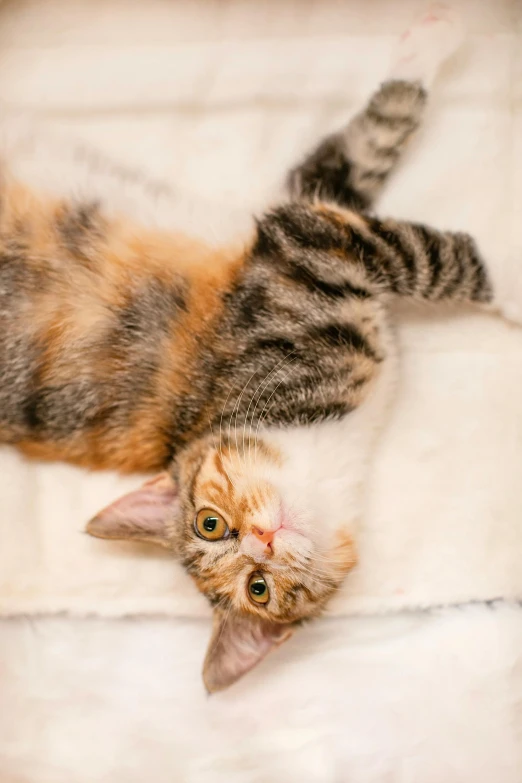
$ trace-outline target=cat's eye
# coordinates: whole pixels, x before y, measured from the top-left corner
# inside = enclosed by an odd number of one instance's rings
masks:
[[[195,532],[202,538],[211,541],[216,541],[228,537],[229,531],[227,524],[221,515],[211,509],[203,509],[198,512],[195,521]]]
[[[248,582],[248,592],[251,600],[258,604],[267,604],[269,600],[269,593],[268,586],[263,576],[258,573],[253,573]]]

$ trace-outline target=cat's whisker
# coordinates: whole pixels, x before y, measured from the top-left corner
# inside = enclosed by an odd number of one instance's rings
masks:
[[[261,387],[275,371],[284,359],[278,362],[276,366],[271,369],[262,379],[254,391],[249,402],[245,416],[243,431],[244,435],[245,435],[251,405]],[[252,432],[252,427],[250,425],[249,444],[249,451],[248,460],[249,468],[252,468],[251,452]],[[252,414],[251,425],[253,422],[253,418],[257,404],[257,401]],[[244,436],[243,441],[244,443]]]
[[[308,562],[308,557],[312,557],[314,561],[324,562],[331,563],[335,561],[335,558],[332,558],[316,552],[314,551],[313,555],[309,556],[307,556],[307,558],[306,562]]]
[[[322,575],[328,575],[332,568],[340,567],[340,561],[337,559],[321,558],[314,555],[312,563],[311,560],[301,561],[301,567],[304,569],[309,570]],[[323,568],[323,563],[325,567]]]
[[[311,574],[306,575],[312,580],[315,585],[320,585],[324,590],[328,591],[333,590],[334,586],[332,582],[323,580],[315,575]]]
[[[228,479],[231,485],[236,489],[238,488],[230,476],[225,466],[225,459],[223,454],[222,443],[222,430],[223,416],[229,399],[232,391],[237,387],[236,383],[231,384],[231,385],[228,393],[222,408],[220,417],[219,438],[219,454],[223,468]]]
[[[314,562],[316,562],[320,564],[324,563],[328,566],[332,566],[339,565],[342,558],[336,557],[332,557],[322,556],[318,554],[314,554],[313,557]]]
[[[298,582],[303,580],[303,572],[307,579],[312,580],[315,584],[320,585],[324,588],[328,590],[332,589],[334,585],[331,578],[330,574],[320,573],[316,573],[312,570],[306,570],[306,568],[302,568],[300,573],[297,577]]]
[[[252,412],[251,419],[250,432],[252,432],[253,423],[256,410],[263,393],[269,383],[271,378],[277,371],[283,367],[285,363],[295,351],[293,351],[281,359],[263,378],[254,392],[250,401],[245,419],[245,428],[248,421],[248,414],[252,403],[257,394],[257,398]],[[249,446],[249,465],[252,466],[251,453],[251,444],[252,438],[250,435]],[[254,458],[256,455],[257,444],[254,438]]]
[[[245,416],[243,424],[243,458],[246,452],[245,445],[245,439],[248,422],[248,417],[251,406],[265,380],[268,383],[270,377],[281,363],[285,361],[285,357],[277,363],[278,364],[264,376],[259,383],[253,393],[250,399]],[[250,469],[252,467],[251,454],[252,431],[252,427],[250,424],[248,437],[249,439],[248,444],[249,448],[248,463]],[[255,413],[257,402],[254,408],[252,418]],[[250,422],[253,423],[253,417]],[[237,416],[236,421],[237,423]]]
[[[257,440],[260,427],[263,420],[263,415],[265,411],[266,407],[281,384],[290,375],[290,371],[285,374],[285,376],[278,383],[265,403],[257,424],[255,436],[254,441],[254,459],[258,458],[257,457]],[[269,408],[264,418],[266,419],[270,411],[275,403],[275,401]],[[288,364],[292,364],[298,357],[294,357]]]
[[[257,440],[257,435],[260,427],[268,417],[272,408],[275,403],[274,402],[267,411],[263,418],[264,408],[259,419],[256,432],[256,438]],[[274,391],[265,404],[266,405],[270,400],[277,388],[277,385]],[[322,373],[321,375],[320,371],[317,377],[319,382],[322,378]],[[325,401],[327,400],[326,396],[323,390],[323,394],[325,397]],[[289,375],[287,374],[280,383]],[[318,383],[319,388],[321,383]]]
[[[275,400],[265,413],[266,407],[272,398],[277,389],[289,375],[290,373],[289,371],[281,380],[274,389],[272,393],[266,402],[264,407],[259,418],[256,430],[255,439],[257,445],[257,439],[260,427],[268,417],[275,403]]]
[[[267,418],[273,406],[274,405],[272,405],[263,418],[264,408],[259,419],[258,424],[258,428],[259,430],[259,425]],[[318,382],[320,382],[323,376],[321,372],[320,371],[317,375]],[[273,394],[278,387],[276,385],[276,388],[270,397],[268,398],[267,403],[268,403],[273,395]],[[323,394],[324,396],[325,394],[324,390],[321,390]],[[325,397],[325,401],[327,401],[326,395]],[[288,377],[288,373],[285,377],[285,378]],[[319,388],[320,387],[320,383],[318,383]],[[279,383],[278,386],[280,385]],[[266,408],[266,403],[265,406]]]
[[[218,446],[216,440],[213,428],[212,421],[210,416],[208,416],[209,427],[211,434],[213,442],[214,448],[218,453],[219,451]]]
[[[332,590],[332,583],[329,573],[315,572],[314,569],[307,568],[307,564],[298,561],[295,568],[291,569],[292,573],[291,574],[295,581],[299,582],[303,580],[303,574],[318,584],[329,590]],[[288,566],[286,566],[287,570]]]
[[[251,420],[252,426],[254,423],[255,415],[259,404],[268,385],[273,376],[280,371],[287,365],[287,366],[293,363],[298,358],[295,357],[288,361],[295,352],[296,348],[280,360],[270,375],[265,385],[258,396],[255,406],[252,413]],[[254,463],[257,459],[257,447],[258,443],[257,441],[259,430],[259,420],[258,422],[254,436]],[[270,395],[268,401],[266,401],[261,414],[261,418],[267,402],[270,400],[273,395]],[[276,386],[275,392],[278,386]]]
[[[316,565],[320,565],[324,563],[328,566],[334,565],[339,562],[337,558],[324,555],[316,551],[310,554],[304,554],[297,552],[293,555],[301,568],[316,568]]]
[[[239,406],[244,393],[251,381],[257,373],[257,368],[249,378],[243,388],[235,403],[232,411],[231,420],[232,422],[232,417],[236,412],[235,420],[234,431],[236,443],[236,450],[239,455],[239,447],[237,435],[237,426],[239,411]],[[244,434],[243,436],[243,450],[244,448]]]
[[[329,580],[331,576],[331,571],[322,570],[313,568],[309,566],[303,566],[302,569],[307,575],[311,576],[315,579],[322,581],[326,584],[328,582],[325,580]]]
[[[261,380],[254,391],[249,402],[249,403],[243,424],[243,457],[245,452],[245,439],[246,429],[248,422],[248,415],[252,402],[262,385],[269,377],[274,370],[270,370]],[[251,433],[252,431],[250,427],[249,444],[249,466],[251,466],[250,456],[251,450],[251,440],[252,438]]]
[[[223,453],[221,433],[220,431],[220,439],[217,446],[216,451],[217,451],[221,461],[221,464],[229,482],[234,489],[236,489],[236,485],[232,479],[226,467],[224,454]],[[212,425],[209,420],[210,428],[212,433]]]
[[[308,564],[303,564],[301,567],[302,571],[319,583],[332,587],[332,579],[335,581],[343,576],[346,570],[339,561],[333,561],[327,569],[317,568]]]
[[[215,449],[218,453],[220,457],[222,467],[231,485],[237,490],[236,484],[235,484],[226,468],[225,461],[221,446],[221,443],[217,444],[214,433],[212,423],[209,416],[209,425]]]

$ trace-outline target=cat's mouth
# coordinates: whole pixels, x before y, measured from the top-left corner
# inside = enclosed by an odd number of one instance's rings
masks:
[[[298,529],[297,525],[290,520],[286,520],[280,526],[271,530],[268,534],[260,533],[258,529],[254,529],[244,537],[241,548],[244,554],[257,563],[269,563],[275,567],[286,567],[289,560],[297,554],[309,554],[313,544],[303,531]]]

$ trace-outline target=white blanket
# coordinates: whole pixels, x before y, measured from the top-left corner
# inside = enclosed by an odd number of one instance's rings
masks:
[[[518,658],[511,641],[521,633],[522,613],[501,603],[499,610],[394,620],[392,640],[376,619],[324,621],[218,702],[209,718],[197,678],[205,626],[153,620],[129,623],[34,620],[44,639],[36,659],[43,670],[53,650],[77,697],[64,702],[64,716],[35,704],[35,682],[28,674],[31,644],[18,619],[0,625],[8,683],[0,680],[1,695],[17,717],[19,745],[9,724],[0,733],[0,772],[4,761],[8,783],[26,775],[31,783],[109,779],[113,783],[141,780],[155,759],[156,780],[222,780],[210,771],[224,742],[223,779],[251,780],[392,781],[490,781],[504,757],[503,783],[520,783],[519,747],[512,734],[521,724],[500,710],[499,694],[510,692],[514,710],[522,687],[510,670]],[[266,203],[286,165],[319,136],[346,120],[384,76],[392,42],[419,6],[414,2],[334,2],[224,3],[109,0],[103,5],[58,2],[24,3],[4,9],[0,45],[0,95],[11,108],[35,110],[48,131],[71,132],[117,161],[102,182],[122,175],[119,164],[130,164],[143,173],[125,181],[125,204],[148,220],[177,224],[186,222],[185,191],[204,204],[204,224],[213,223],[216,237],[248,224],[248,213]],[[330,610],[337,615],[384,613],[481,601],[522,599],[522,519],[522,331],[489,317],[469,313],[426,315],[420,311],[400,314],[398,325],[403,365],[397,401],[369,471],[366,514],[358,536],[361,562]],[[461,3],[471,31],[469,41],[436,84],[426,125],[380,203],[379,212],[473,232],[497,269],[506,265],[507,285],[518,250],[522,264],[522,170],[520,7],[514,1]],[[66,611],[70,616],[148,614],[192,617],[206,614],[206,606],[180,569],[157,551],[90,540],[80,532],[89,516],[138,480],[86,474],[67,467],[29,464],[7,449],[0,452],[0,614],[5,617]],[[224,714],[242,737],[242,755],[214,726],[211,751],[196,763],[196,745],[180,727],[180,775],[172,775],[172,756],[162,720],[181,722],[184,716],[162,711],[160,693],[147,695],[146,721],[129,716],[123,722],[125,686],[149,663],[149,639],[157,649],[152,666],[170,699],[179,698],[193,717],[193,732]],[[114,697],[118,752],[133,759],[131,766],[91,760],[76,712],[89,696],[75,685],[82,647],[69,639],[73,632],[97,649],[91,671],[103,721]],[[18,145],[19,171],[42,183],[73,177],[70,155],[60,144],[44,162],[38,145]],[[429,679],[437,664],[440,679],[456,679],[453,725]],[[52,737],[73,726],[72,746],[38,744],[31,718],[50,723]],[[396,667],[406,667],[418,673],[385,707]],[[285,706],[298,724],[284,736],[279,717],[264,731],[274,709],[285,715]],[[434,718],[416,722],[416,699],[435,701]],[[503,728],[493,737],[491,718],[474,714],[484,698]],[[242,725],[246,704],[257,705],[249,737]],[[383,729],[404,708],[404,731]],[[470,730],[460,749],[451,740],[470,720]],[[121,692],[107,694],[110,677],[121,677]],[[132,737],[146,725],[147,741],[138,749]],[[470,659],[471,672],[455,666],[455,655]],[[72,155],[77,164],[94,157],[83,148]],[[503,628],[497,645],[476,648]],[[384,669],[380,679],[366,659],[367,653]],[[359,642],[361,627],[379,640]],[[410,621],[416,626],[416,643],[404,630]],[[59,690],[68,680],[47,673]],[[94,158],[98,172],[108,170],[104,159]],[[47,705],[54,690],[43,687],[42,697]],[[152,177],[168,185],[145,185]],[[174,663],[162,668],[155,656]],[[191,208],[190,227],[199,226]],[[299,685],[310,680],[308,694]]]

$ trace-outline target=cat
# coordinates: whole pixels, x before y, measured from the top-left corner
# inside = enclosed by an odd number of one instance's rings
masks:
[[[440,9],[408,32],[391,76],[343,131],[325,140],[288,175],[289,200],[263,214],[247,246],[216,249],[189,237],[142,228],[122,218],[110,219],[98,203],[48,198],[6,178],[2,185],[0,220],[0,442],[13,444],[29,457],[65,460],[89,468],[160,472],[142,487],[106,508],[88,524],[88,533],[102,538],[146,541],[168,547],[182,562],[214,608],[214,627],[204,666],[204,681],[209,692],[229,686],[290,635],[301,622],[319,614],[356,562],[355,529],[360,509],[353,502],[356,466],[392,397],[396,347],[388,320],[387,299],[391,296],[492,306],[494,288],[472,237],[400,221],[377,219],[369,210],[420,122],[436,66],[456,47],[455,25]]]

